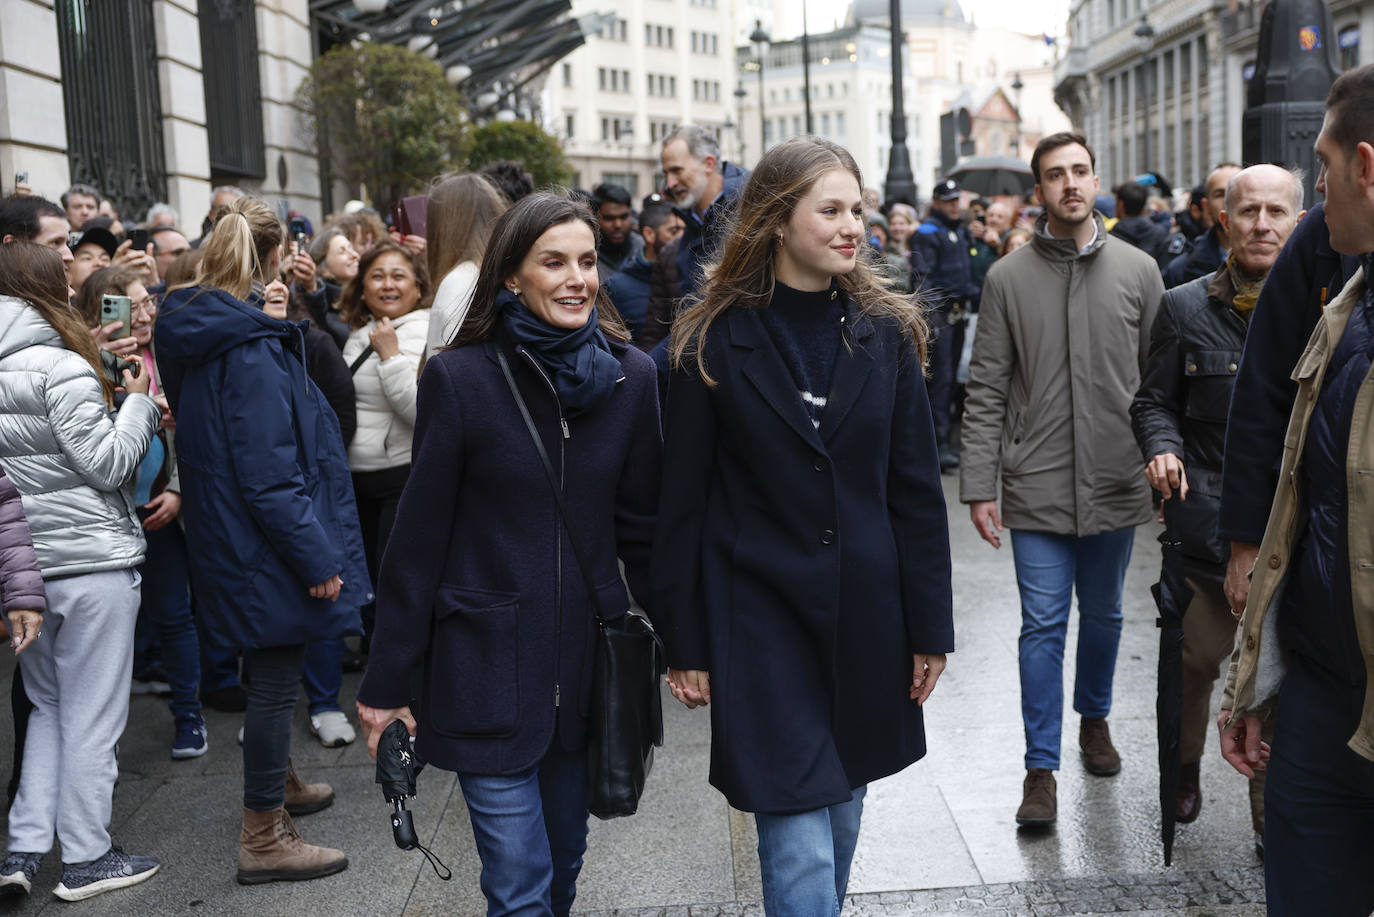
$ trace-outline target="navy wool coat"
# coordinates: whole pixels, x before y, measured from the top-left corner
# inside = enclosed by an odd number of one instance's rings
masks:
[[[643,602],[648,596],[648,572],[662,450],[654,368],[651,359],[630,345],[611,342],[624,375],[609,400],[590,413],[566,419],[547,376],[499,330],[495,338],[439,353],[428,361],[420,379],[411,471],[379,574],[377,619],[368,668],[357,695],[362,704],[393,709],[411,703],[410,673],[422,669],[416,748],[426,761],[463,774],[513,774],[537,764],[557,738],[568,751],[584,748],[596,624],[592,606],[543,467],[495,357],[501,346],[555,469],[560,470],[577,538],[591,565],[593,585],[606,615],[622,614],[630,606],[617,560],[623,560],[631,591]]]
[[[945,653],[953,650],[950,547],[931,412],[920,364],[895,325],[872,319],[850,304],[829,398],[816,430],[787,368],[756,312],[732,309],[714,323],[703,346],[708,370],[718,384],[709,388],[688,365],[671,377],[665,419],[665,466],[653,568],[654,619],[663,634],[672,668],[710,671],[712,725],[711,782],[740,810],[778,814],[807,811],[849,800],[851,789],[900,770],[926,753],[921,709],[909,696],[914,653]]]
[[[359,606],[372,597],[347,459],[337,418],[318,387],[307,377],[303,326],[270,317],[259,308],[211,287],[174,290],[161,306],[154,334],[159,363],[177,425],[176,445],[192,583],[205,638],[217,644],[247,648],[297,645],[361,632]],[[337,602],[309,597],[308,588],[341,574],[344,586]]]

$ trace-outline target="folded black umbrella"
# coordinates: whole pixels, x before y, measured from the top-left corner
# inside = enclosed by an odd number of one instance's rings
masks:
[[[1161,539],[1163,549],[1160,581],[1151,588],[1160,613],[1157,624],[1160,629],[1160,649],[1157,677],[1157,726],[1160,784],[1161,837],[1165,866],[1171,865],[1176,825],[1176,802],[1180,771],[1179,757],[1182,711],[1182,666],[1183,620],[1193,592],[1186,582],[1186,573],[1179,543],[1169,529]]]
[[[376,781],[382,788],[384,796],[393,808],[390,820],[396,845],[403,850],[418,849],[424,854],[439,877],[446,881],[451,879],[451,871],[427,848],[420,843],[414,827],[412,813],[406,809],[406,800],[414,798],[417,793],[416,779],[425,765],[413,748],[413,741],[402,721],[394,720],[384,731],[378,743],[376,762]]]

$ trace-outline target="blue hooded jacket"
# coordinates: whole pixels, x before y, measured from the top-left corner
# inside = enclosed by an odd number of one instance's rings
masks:
[[[372,598],[348,464],[338,422],[320,390],[309,380],[305,366],[303,326],[276,319],[220,290],[206,287],[173,291],[160,308],[154,338],[169,400],[177,421],[177,452],[192,581],[206,638],[217,644],[241,647],[289,646],[361,632],[358,606]],[[308,588],[341,574],[344,585],[337,603],[309,597]]]

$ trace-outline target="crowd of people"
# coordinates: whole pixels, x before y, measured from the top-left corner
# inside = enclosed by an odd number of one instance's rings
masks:
[[[1073,698],[1084,768],[1106,778],[1122,768],[1109,728],[1125,573],[1140,524],[1164,522],[1161,597],[1183,618],[1183,718],[1176,819],[1197,819],[1212,687],[1228,659],[1221,753],[1247,778],[1272,913],[1369,914],[1374,881],[1363,869],[1374,834],[1374,715],[1367,691],[1374,641],[1366,503],[1374,297],[1364,280],[1374,246],[1374,66],[1337,81],[1317,145],[1325,203],[1304,212],[1303,175],[1278,165],[1218,165],[1175,214],[1166,178],[1150,172],[1101,196],[1092,147],[1074,132],[1043,137],[1031,158],[1032,194],[981,199],[952,179],[937,184],[924,216],[907,202],[881,203],[843,147],[809,136],[771,147],[750,171],[724,160],[711,130],[679,126],[662,141],[663,186],[638,206],[623,188],[537,189],[516,162],[437,179],[428,192],[424,235],[401,233],[360,202],[314,228],[234,187],[218,187],[196,233],[161,203],[135,228],[94,187],[73,185],[56,204],[27,192],[0,201],[0,587],[14,651],[15,747],[0,894],[27,894],[55,839],[62,847],[61,899],[79,900],[149,879],[161,864],[113,845],[107,828],[131,690],[167,695],[173,759],[204,756],[210,744],[201,705],[242,711],[243,807],[236,876],[242,884],[320,878],[348,867],[346,852],[306,843],[293,820],[334,803],[332,787],[300,779],[291,763],[292,714],[303,688],[314,738],[337,747],[358,737],[339,697],[345,670],[364,671],[355,706],[371,752],[390,723],[405,722],[424,760],[455,772],[470,812],[490,914],[569,913],[587,843],[587,724],[597,617],[639,603],[663,636],[671,695],[712,715],[712,784],[757,822],[765,910],[771,915],[840,914],[868,783],[906,768],[927,751],[922,713],[954,649],[952,562],[942,473],[955,471],[976,532],[995,549],[1008,533],[1021,601],[1019,660],[1027,755],[1018,825],[1042,830],[1058,819],[1065,642],[1075,593],[1080,607]]]

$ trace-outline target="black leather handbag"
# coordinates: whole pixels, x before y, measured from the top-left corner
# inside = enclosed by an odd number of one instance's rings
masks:
[[[602,820],[635,814],[653,761],[654,748],[663,744],[663,727],[659,682],[666,670],[664,645],[645,615],[623,608],[607,614],[593,585],[589,565],[577,539],[561,485],[524,400],[517,387],[504,354],[498,348],[497,359],[546,472],[598,624],[588,728],[589,811]]]

